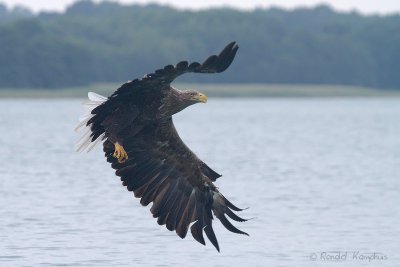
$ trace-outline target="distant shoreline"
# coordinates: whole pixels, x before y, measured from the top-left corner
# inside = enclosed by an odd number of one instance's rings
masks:
[[[180,89],[195,89],[202,92],[211,97],[239,97],[243,98],[262,97],[274,98],[275,97],[400,97],[400,90],[375,89],[371,88],[330,85],[293,85],[271,84],[199,84],[177,83],[173,85]],[[86,98],[87,92],[91,91],[108,96],[114,92],[121,84],[95,84],[88,86],[54,89],[0,89],[0,99],[11,98]]]

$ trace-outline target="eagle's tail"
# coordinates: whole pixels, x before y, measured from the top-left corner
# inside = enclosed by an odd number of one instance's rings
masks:
[[[86,130],[78,141],[76,145],[76,150],[79,152],[86,150],[89,152],[99,141],[103,140],[103,136],[99,136],[96,141],[92,142],[92,135],[91,137],[92,132],[90,126],[87,125],[88,121],[94,116],[91,113],[92,110],[103,103],[108,99],[101,95],[89,91],[88,96],[89,100],[83,103],[86,110],[85,114],[79,118],[79,123],[75,129],[77,132],[83,129]]]

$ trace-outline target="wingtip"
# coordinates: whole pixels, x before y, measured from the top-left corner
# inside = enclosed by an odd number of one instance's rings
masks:
[[[206,234],[206,235],[212,244],[216,249],[219,253],[220,251],[219,245],[214,232],[211,225],[208,225],[203,229]]]
[[[224,196],[224,200],[225,202],[227,207],[235,211],[239,211],[237,212],[242,211],[248,209],[249,207],[243,209],[239,208],[233,204],[227,199]]]
[[[233,41],[229,43],[226,47],[229,47],[232,52],[235,53],[236,53],[237,49],[238,51],[239,46],[237,42],[235,41]]]
[[[249,219],[246,219],[242,218],[237,215],[232,211],[228,208],[227,208],[225,212],[230,218],[238,222],[244,222],[248,220]]]
[[[229,43],[228,44],[226,47],[230,47],[232,49],[236,44],[237,46],[237,42],[236,41],[232,41]]]
[[[221,215],[217,215],[217,217],[226,229],[234,233],[248,235],[247,233],[240,230],[233,225],[229,221],[224,215],[225,214],[219,214]]]
[[[225,46],[224,49],[219,53],[218,58],[218,60],[216,62],[216,72],[219,73],[223,72],[224,71],[230,66],[234,59],[236,55],[238,48],[238,46],[236,42],[232,42]]]
[[[232,48],[233,49],[238,49],[239,47],[238,43],[235,41],[233,42],[234,44]]]

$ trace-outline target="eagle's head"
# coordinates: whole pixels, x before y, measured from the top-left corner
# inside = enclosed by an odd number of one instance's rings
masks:
[[[181,96],[184,100],[187,103],[191,105],[191,104],[200,103],[206,103],[207,101],[207,96],[204,94],[192,89],[188,89],[188,90],[181,91]]]
[[[192,89],[182,90],[177,89],[171,86],[166,95],[164,99],[160,108],[160,113],[164,116],[170,116],[186,108],[187,107],[197,103],[206,103],[207,99],[206,95],[197,91]]]

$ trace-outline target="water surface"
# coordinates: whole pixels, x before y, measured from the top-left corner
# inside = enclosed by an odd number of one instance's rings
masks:
[[[249,233],[250,237],[230,233],[215,220],[214,227],[222,251],[218,254],[210,243],[205,247],[194,241],[190,235],[183,240],[156,223],[149,211],[149,207],[141,207],[138,200],[123,187],[98,148],[88,154],[74,153],[74,144],[78,137],[73,130],[81,110],[79,100],[0,100],[0,107],[0,219],[0,266],[135,266],[144,264],[150,266],[316,266],[400,266],[400,209],[400,99],[321,99],[213,99],[206,105],[192,106],[175,117],[175,123],[183,139],[202,159],[223,176],[217,184],[226,197],[239,206],[251,208],[240,213],[241,217],[255,218],[245,223],[234,223],[241,229]],[[383,253],[388,259],[368,261],[349,257],[339,263],[320,258],[322,252],[333,252]]]

